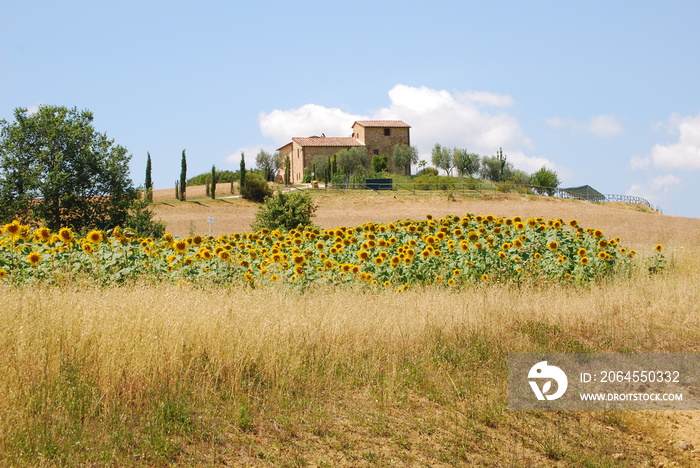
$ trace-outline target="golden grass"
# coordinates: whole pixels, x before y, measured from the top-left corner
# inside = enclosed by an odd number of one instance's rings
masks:
[[[637,463],[654,456],[654,443],[639,444],[638,436],[658,438],[658,434],[630,415],[578,412],[544,414],[505,411],[505,358],[509,352],[571,351],[697,352],[700,329],[696,282],[699,260],[697,251],[678,260],[675,269],[660,276],[641,274],[617,282],[578,289],[559,286],[515,289],[498,284],[450,294],[436,287],[396,294],[386,292],[363,294],[352,291],[315,290],[303,295],[287,291],[200,289],[162,285],[99,289],[7,288],[2,291],[5,303],[0,313],[0,389],[4,396],[0,408],[0,450],[10,462],[31,464],[43,458],[52,464],[129,462],[205,464],[219,459],[236,464],[325,464],[329,466],[398,463],[490,464],[547,465],[560,458],[568,464],[607,458],[621,451]],[[686,454],[670,452],[661,458],[687,462]],[[571,425],[576,421],[583,429],[562,431],[560,424]],[[615,432],[608,435],[603,427],[613,424]]]
[[[699,352],[700,325],[698,221],[563,200],[461,200],[453,203],[441,197],[321,196],[318,222],[323,226],[464,213],[577,218],[583,226],[603,228],[608,236],[621,236],[624,244],[647,252],[657,243],[664,244],[672,265],[661,274],[649,275],[641,265],[633,276],[577,288],[557,285],[516,287],[494,284],[451,292],[441,288],[410,289],[403,293],[313,289],[303,294],[286,290],[152,285],[105,288],[2,287],[0,330],[0,463],[19,465],[101,465],[374,466],[378,465],[433,466],[614,466],[620,452],[631,467],[654,461],[692,466],[698,455],[667,446],[670,434],[659,416],[635,412],[519,412],[506,410],[506,357],[510,352]],[[221,205],[222,216],[237,219],[240,210],[256,208],[240,200],[205,202],[206,208]],[[190,216],[207,211],[192,201],[172,206]],[[161,216],[171,207],[156,205]]]

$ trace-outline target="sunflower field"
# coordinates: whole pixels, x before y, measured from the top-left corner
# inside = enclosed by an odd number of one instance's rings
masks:
[[[464,215],[435,219],[429,214],[425,220],[403,220],[383,224],[370,222],[358,226],[323,229],[307,227],[285,231],[264,229],[256,232],[238,233],[216,237],[195,235],[183,239],[167,234],[160,239],[140,238],[127,229],[115,228],[108,232],[93,230],[82,237],[65,227],[54,233],[45,227],[31,228],[16,221],[0,226],[0,282],[13,284],[78,282],[107,286],[136,280],[182,282],[197,284],[235,284],[256,287],[282,285],[303,288],[313,285],[342,285],[403,290],[409,287],[434,284],[455,287],[488,282],[567,282],[583,284],[612,275],[630,273],[636,252],[621,246],[619,238],[607,238],[600,229],[580,227],[576,220],[486,216]],[[660,266],[662,245],[656,245],[654,265]]]

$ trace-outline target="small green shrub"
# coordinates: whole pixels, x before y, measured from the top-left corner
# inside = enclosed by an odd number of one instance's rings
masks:
[[[293,229],[299,226],[311,226],[311,220],[317,207],[307,192],[298,192],[287,193],[279,192],[273,197],[266,198],[264,204],[259,209],[252,227],[253,230],[268,229],[284,229],[288,230]]]
[[[266,197],[270,197],[273,193],[267,182],[263,177],[256,173],[249,173],[246,174],[244,185],[241,189],[241,196],[246,199],[260,203],[264,201]]]

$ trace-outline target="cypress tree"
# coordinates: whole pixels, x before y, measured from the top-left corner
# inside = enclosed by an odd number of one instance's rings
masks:
[[[182,152],[181,163],[181,169],[179,185],[180,193],[180,198],[179,196],[180,201],[186,201],[186,170],[187,172],[186,154],[184,148]]]
[[[290,158],[288,154],[285,161],[285,166],[284,181],[285,185],[290,185],[291,175],[291,169]]]
[[[151,159],[150,152],[147,152],[147,159],[146,168],[145,183],[146,201],[150,203],[153,201],[153,197],[152,190],[153,192],[152,175],[152,164]]]
[[[246,172],[245,161],[244,156],[244,152],[241,152],[241,159],[239,177],[239,191],[242,193],[245,182]]]
[[[216,199],[216,190],[217,176],[215,167],[213,164],[211,172],[211,187],[209,191],[212,199]]]

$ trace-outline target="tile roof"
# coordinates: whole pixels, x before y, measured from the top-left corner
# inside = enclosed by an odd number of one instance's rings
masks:
[[[365,127],[397,127],[410,128],[410,126],[404,122],[399,120],[369,120],[365,121],[357,121],[352,125],[358,124]]]
[[[361,146],[365,145],[353,137],[323,137],[313,136],[311,137],[295,137],[291,140],[302,146],[331,147],[340,147]]]

